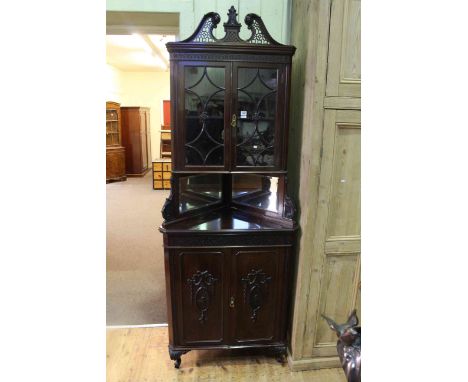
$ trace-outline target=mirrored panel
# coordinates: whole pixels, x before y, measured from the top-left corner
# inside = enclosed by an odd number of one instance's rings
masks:
[[[277,213],[279,213],[281,200],[280,195],[280,182],[278,177],[252,174],[233,174],[232,179],[232,200],[238,203]]]
[[[222,197],[222,175],[218,174],[206,174],[202,175],[198,175],[179,177],[179,213],[182,213],[196,209],[215,204],[221,201]]]
[[[225,87],[225,69],[220,67],[187,66],[184,73],[185,101],[185,156],[187,165],[223,165],[224,161],[224,109]]]

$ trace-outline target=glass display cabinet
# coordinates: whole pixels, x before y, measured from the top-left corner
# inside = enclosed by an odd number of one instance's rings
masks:
[[[286,351],[286,334],[291,285],[293,248],[297,226],[294,219],[295,209],[287,193],[287,173],[286,169],[291,61],[296,48],[276,42],[270,35],[259,15],[247,14],[245,23],[251,32],[251,37],[243,41],[239,36],[241,25],[237,20],[236,10],[231,6],[224,27],[224,38],[215,38],[212,31],[220,22],[219,14],[212,12],[205,15],[193,35],[184,41],[167,43],[171,64],[171,106],[173,171],[171,181],[171,193],[162,210],[164,221],[160,229],[164,237],[165,265],[169,331],[169,353],[176,367],[180,366],[182,353],[196,349],[266,347],[282,358]]]
[[[125,149],[121,143],[121,111],[120,104],[115,102],[106,102],[106,182],[119,181],[126,180],[125,163]]]

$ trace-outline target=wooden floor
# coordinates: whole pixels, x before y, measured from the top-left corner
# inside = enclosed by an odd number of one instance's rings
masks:
[[[294,381],[329,382],[346,382],[342,369],[331,369],[291,372],[287,363],[281,364],[276,361],[274,357],[263,355],[258,352],[233,350],[225,351],[192,351],[182,356],[181,369],[175,369],[168,355],[167,328],[163,327],[153,328],[107,329],[107,382],[202,381],[250,381],[259,382]]]

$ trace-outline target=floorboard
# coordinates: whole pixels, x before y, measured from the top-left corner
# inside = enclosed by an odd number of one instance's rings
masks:
[[[256,351],[192,351],[182,356],[181,369],[175,369],[168,355],[167,327],[157,328],[107,329],[107,382],[156,382],[187,381],[237,381],[274,382],[281,381],[306,382],[346,382],[342,369],[328,369],[291,372],[286,363],[280,364],[272,357],[260,354]]]

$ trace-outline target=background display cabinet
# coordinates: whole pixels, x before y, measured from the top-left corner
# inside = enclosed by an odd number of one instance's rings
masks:
[[[125,149],[121,143],[121,113],[120,104],[115,102],[106,102],[106,182],[126,180],[125,163]]]
[[[225,37],[218,39],[211,33],[220,21],[219,14],[212,12],[205,15],[193,35],[185,41],[167,43],[171,64],[172,177],[170,195],[163,208],[164,221],[160,229],[164,237],[166,283],[168,310],[170,356],[179,368],[182,353],[197,349],[266,347],[282,359],[286,351],[286,331],[291,288],[292,255],[297,226],[294,220],[295,209],[286,191],[286,168],[291,60],[296,48],[278,43],[269,35],[259,15],[248,14],[244,21],[252,33],[250,39],[242,40],[239,36],[241,24],[237,22],[236,10],[232,6],[228,13],[228,21],[224,23]]]
[[[122,144],[125,148],[126,152],[126,172],[127,176],[144,176],[151,168],[150,166],[152,161],[151,156],[151,143],[150,120],[150,109],[145,107],[121,107],[122,121]]]

